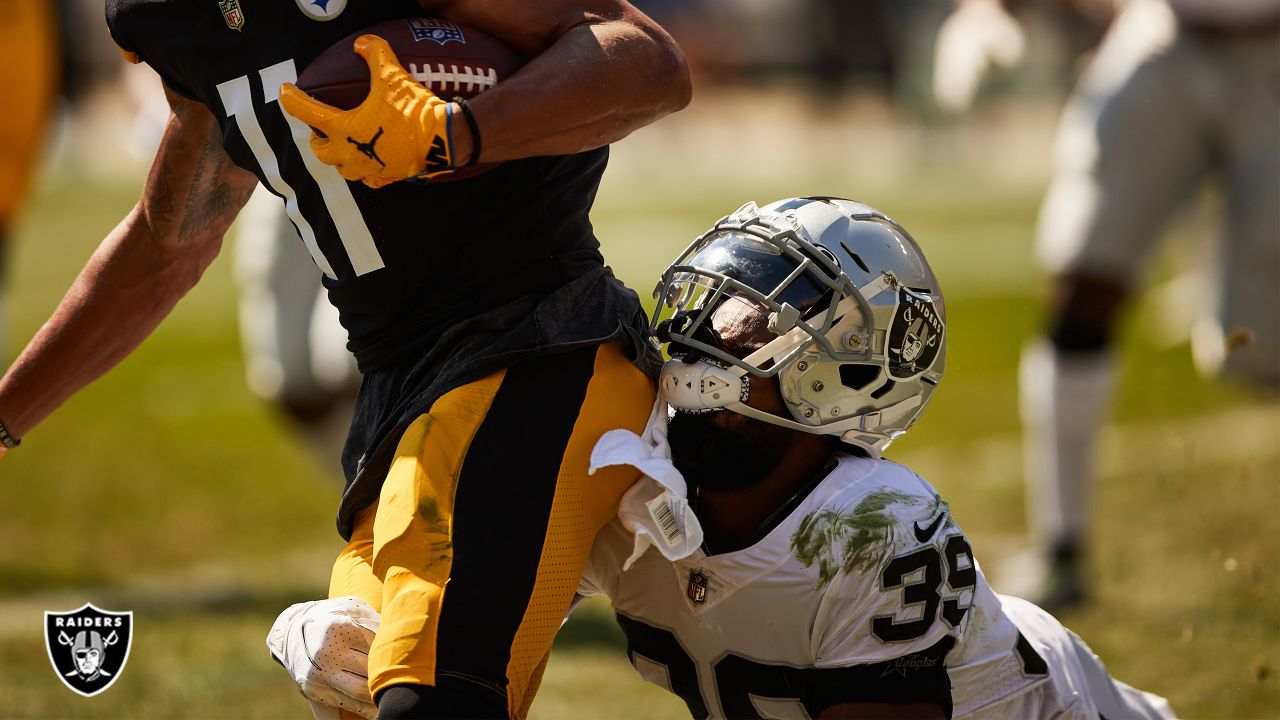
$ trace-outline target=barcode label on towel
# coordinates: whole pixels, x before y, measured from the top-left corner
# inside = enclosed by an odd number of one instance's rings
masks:
[[[677,511],[673,506],[674,501],[665,493],[646,503],[646,508],[663,535],[668,547],[674,548],[684,543],[684,533],[677,515]]]

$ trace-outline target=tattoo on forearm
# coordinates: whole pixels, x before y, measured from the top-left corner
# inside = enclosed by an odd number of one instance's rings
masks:
[[[230,222],[231,218],[252,191],[253,185],[237,181],[241,172],[233,167],[221,144],[221,131],[216,123],[205,121],[185,103],[176,103],[173,108],[174,117],[163,141],[163,159],[153,167],[146,194],[145,209],[147,220],[158,237],[168,237],[185,246],[207,236],[209,231],[220,233]],[[208,132],[194,132],[189,123],[208,123]]]
[[[227,214],[233,212],[245,201],[244,192],[237,193],[226,180],[229,158],[222,149],[220,129],[215,125],[207,140],[206,145],[194,170],[186,207],[178,238],[184,244],[194,241],[209,225],[225,221]]]

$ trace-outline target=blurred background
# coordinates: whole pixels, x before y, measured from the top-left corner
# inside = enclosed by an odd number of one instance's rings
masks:
[[[695,66],[695,99],[688,109],[617,143],[593,216],[608,262],[646,299],[667,262],[693,237],[742,203],[809,194],[852,197],[882,209],[913,232],[943,283],[951,330],[947,377],[922,423],[888,452],[939,487],[999,591],[1002,567],[1028,548],[1016,375],[1020,350],[1044,325],[1046,282],[1033,257],[1037,210],[1050,177],[1054,134],[1064,100],[1103,30],[1088,6],[1029,0],[1017,11],[1028,35],[1022,62],[985,78],[966,113],[943,112],[932,94],[934,40],[950,0],[656,0],[637,3],[672,30]],[[330,562],[342,544],[332,521],[341,485],[333,462],[281,407],[252,393],[246,382],[231,239],[200,285],[137,353],[57,412],[0,465],[0,714],[17,718],[307,718],[308,708],[262,645],[270,623],[283,606],[324,594]],[[1182,717],[1280,718],[1280,408],[1274,398],[1197,374],[1187,344],[1193,317],[1164,287],[1194,266],[1216,231],[1221,199],[1211,189],[1176,220],[1119,331],[1120,379],[1100,435],[1089,604],[1060,614],[1122,681],[1167,696]],[[51,312],[99,240],[135,203],[165,111],[155,75],[118,59],[95,0],[63,0],[62,90],[23,206],[12,213],[5,263],[5,356],[10,360]],[[633,673],[607,604],[592,601],[572,619],[560,636],[532,717],[683,718],[685,706]],[[119,681],[97,698],[74,696],[55,676],[43,645],[43,611],[71,611],[85,603],[134,614],[133,648]]]

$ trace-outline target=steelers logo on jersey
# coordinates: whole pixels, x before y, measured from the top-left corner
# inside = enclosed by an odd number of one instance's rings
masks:
[[[898,303],[890,326],[886,343],[886,369],[890,377],[896,380],[910,380],[924,373],[932,367],[941,349],[945,327],[936,307],[931,299],[904,288],[899,288]]]
[[[296,4],[309,18],[319,21],[329,21],[339,16],[345,9],[347,5],[347,0],[295,0]]]

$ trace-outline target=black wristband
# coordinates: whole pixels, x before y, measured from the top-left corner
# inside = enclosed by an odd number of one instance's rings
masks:
[[[15,448],[20,445],[20,439],[14,438],[1,421],[0,423],[0,445],[6,448]]]
[[[471,132],[472,138],[472,151],[468,160],[464,167],[469,167],[477,164],[480,154],[482,145],[478,124],[470,107],[466,99],[460,96],[456,96],[450,101],[458,104],[467,123]]]

